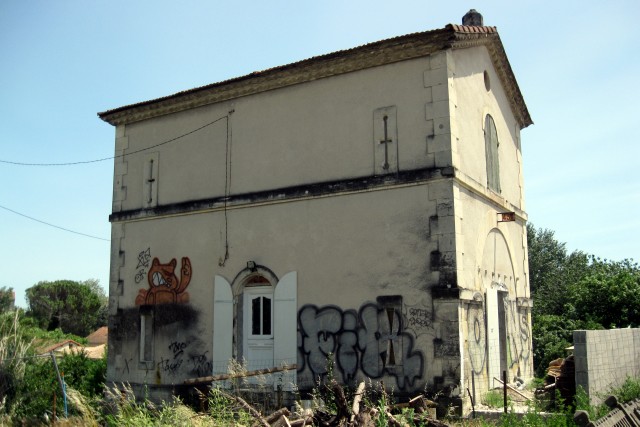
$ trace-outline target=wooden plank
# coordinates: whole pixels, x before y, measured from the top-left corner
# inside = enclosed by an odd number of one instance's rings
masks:
[[[222,381],[231,379],[262,375],[269,374],[297,369],[297,364],[293,364],[293,365],[281,367],[276,367],[238,373],[230,374],[221,374],[219,375],[202,377],[184,380],[183,384],[190,385],[208,383],[218,381]]]

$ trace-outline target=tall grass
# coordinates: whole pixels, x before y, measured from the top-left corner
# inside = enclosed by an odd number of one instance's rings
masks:
[[[17,386],[24,376],[26,366],[26,362],[32,342],[24,338],[21,333],[19,319],[19,312],[17,311],[0,314],[0,415],[6,415],[9,411],[21,398],[17,393]]]

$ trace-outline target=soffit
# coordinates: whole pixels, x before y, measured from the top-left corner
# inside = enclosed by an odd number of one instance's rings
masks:
[[[495,27],[474,27],[448,24],[445,28],[387,39],[357,47],[307,59],[301,61],[248,74],[243,76],[180,92],[164,97],[125,106],[99,113],[101,119],[113,125],[126,124],[271,90],[392,63],[421,57],[450,48],[454,49],[485,45],[489,51],[499,76],[508,94],[515,115],[522,128],[532,124],[530,117]]]

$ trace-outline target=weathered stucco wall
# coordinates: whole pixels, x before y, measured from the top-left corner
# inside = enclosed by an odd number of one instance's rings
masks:
[[[224,371],[227,357],[264,357],[270,365],[297,363],[296,378],[299,388],[309,388],[327,372],[327,358],[333,358],[335,377],[349,384],[364,378],[380,379],[394,392],[413,394],[426,389],[459,398],[473,375],[489,386],[498,365],[506,363],[513,377],[530,374],[530,326],[520,158],[516,125],[496,76],[489,92],[482,81],[483,69],[495,76],[485,47],[438,54],[349,73],[119,126],[116,131],[110,294],[110,343],[108,380],[158,387],[156,395],[163,397],[186,379]],[[273,324],[297,325],[285,340],[271,330],[257,341],[253,315],[276,294],[286,276],[286,289],[294,289],[294,311],[280,310],[276,300]],[[488,113],[494,116],[500,141],[501,195],[487,189],[482,117]],[[294,345],[291,359],[277,361],[265,356],[281,342]],[[497,225],[497,212],[517,210],[518,221]],[[263,367],[254,359],[248,366]]]
[[[478,190],[482,189],[491,196],[497,196],[500,202],[512,205],[517,209],[524,210],[524,202],[520,140],[520,128],[510,108],[508,100],[498,78],[486,48],[478,47],[453,51],[453,56],[455,75],[452,91],[456,100],[457,138],[459,161],[456,165],[470,185],[476,184]],[[490,194],[492,190],[487,190],[487,181],[484,128],[486,115],[491,115],[494,120],[499,140],[499,161],[501,190],[500,194]],[[485,84],[485,71],[489,82],[489,90]]]
[[[250,260],[269,269],[278,277],[292,271],[298,274],[298,383],[312,387],[315,377],[326,374],[326,360],[329,352],[335,355],[337,377],[348,383],[362,377],[381,378],[397,391],[406,391],[455,384],[459,375],[459,363],[452,364],[450,358],[460,359],[456,305],[434,304],[429,290],[440,283],[440,273],[430,265],[429,254],[437,250],[441,232],[432,228],[437,214],[434,189],[439,185],[437,181],[432,185],[411,186],[227,211],[229,257],[223,267],[219,265],[223,244],[220,229],[224,227],[225,212],[204,213],[115,225],[120,243],[118,247],[120,288],[111,293],[113,315],[129,319],[112,325],[114,359],[110,367],[110,380],[169,385],[203,375],[212,368],[213,281],[217,274],[232,283]],[[155,306],[176,315],[156,326],[152,361],[140,364],[138,295],[149,289],[148,278],[156,257],[162,265],[176,259],[175,273],[180,283],[180,260],[188,258],[191,266],[188,299],[173,306]],[[391,369],[379,361],[390,340],[396,340],[395,366]],[[389,318],[388,307],[395,308]]]
[[[533,377],[531,343],[531,301],[529,292],[523,186],[519,128],[486,49],[480,47],[453,51],[454,75],[452,97],[456,99],[456,141],[459,152],[454,193],[455,206],[457,275],[461,298],[460,323],[463,352],[462,389],[468,388],[476,400],[480,399],[483,393],[499,384],[494,378],[502,379],[502,370],[507,371],[509,381],[519,378],[526,381]],[[500,192],[488,188],[484,129],[486,115],[491,115],[495,123],[498,138]],[[515,211],[516,217],[514,222],[499,222],[498,212]]]
[[[121,126],[121,145],[129,148],[116,154],[128,154],[124,161],[126,171],[117,187],[125,187],[127,194],[114,211],[141,208],[148,197],[145,184],[149,174],[149,155],[159,151],[159,169],[154,177],[160,205],[223,196],[226,182],[234,195],[305,184],[374,175],[384,151],[381,117],[375,117],[376,110],[388,107],[396,107],[389,115],[388,136],[393,140],[388,147],[388,155],[398,159],[392,170],[407,170],[434,166],[434,153],[427,153],[427,135],[432,132],[425,117],[425,105],[432,97],[432,85],[441,85],[441,78],[425,82],[424,72],[431,69],[429,57],[360,71],[236,99],[231,102],[221,103]],[[229,121],[223,119],[197,132],[156,148],[151,147],[189,132],[226,115],[230,112]],[[145,149],[150,150],[135,154],[129,153]]]

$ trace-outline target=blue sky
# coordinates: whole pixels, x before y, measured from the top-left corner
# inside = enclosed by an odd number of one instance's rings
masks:
[[[485,24],[497,27],[535,124],[522,132],[527,212],[535,226],[552,229],[569,250],[579,249],[609,259],[640,258],[640,180],[638,172],[640,153],[637,135],[640,65],[635,38],[640,2],[632,1],[402,1],[350,0],[245,2],[80,0],[0,1],[0,160],[30,163],[61,163],[107,158],[114,154],[114,128],[98,119],[97,112],[158,97],[318,55],[408,33],[438,28],[457,22],[472,7],[484,14]],[[58,229],[27,218],[14,212],[63,228],[109,240],[113,161],[71,166],[20,166],[0,162],[0,264],[2,268],[0,286],[13,286],[23,307],[25,289],[41,281],[98,279],[106,289],[109,277],[109,242]]]

